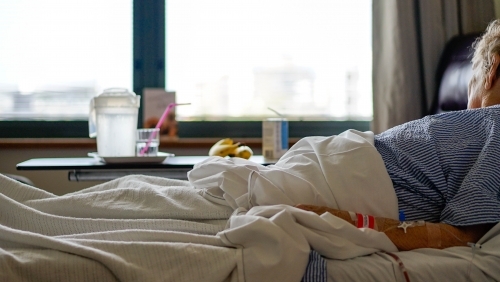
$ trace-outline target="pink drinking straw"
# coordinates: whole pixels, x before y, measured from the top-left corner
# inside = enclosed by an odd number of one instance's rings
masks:
[[[177,103],[170,103],[166,108],[158,122],[156,126],[155,125],[155,129],[159,129],[168,116],[169,113],[173,107],[181,105],[190,105],[190,103],[181,103],[183,104]],[[156,137],[156,131],[154,131],[148,140],[145,147],[140,151],[139,156],[143,156],[145,153],[149,148],[152,141],[152,139]]]

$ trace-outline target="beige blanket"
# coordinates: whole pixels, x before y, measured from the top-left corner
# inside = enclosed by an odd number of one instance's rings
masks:
[[[59,196],[22,184],[0,175],[0,281],[221,281],[231,278],[236,269],[236,260],[239,250],[228,248],[214,235],[223,229],[232,210],[205,200],[201,195],[186,182],[153,177],[135,176],[126,177],[71,194]]]

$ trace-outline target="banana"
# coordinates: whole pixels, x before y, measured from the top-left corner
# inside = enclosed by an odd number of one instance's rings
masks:
[[[234,143],[233,139],[227,138],[226,138],[219,141],[213,145],[209,151],[209,156],[216,156],[225,157],[229,155],[233,155],[234,154],[234,150],[241,144],[239,143]]]
[[[245,159],[249,159],[253,154],[253,152],[250,147],[246,146],[239,146],[239,147],[235,149],[234,153],[235,157],[243,158]]]
[[[234,143],[233,139],[227,138],[218,141],[210,148],[209,152],[209,156],[217,156],[224,157],[228,156],[233,157],[238,157],[248,159],[253,155],[253,151],[247,146],[241,146],[240,142]]]

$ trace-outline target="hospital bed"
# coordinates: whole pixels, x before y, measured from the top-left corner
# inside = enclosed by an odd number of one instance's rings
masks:
[[[300,281],[306,268],[311,268],[307,249],[297,247],[303,244],[297,236],[304,226],[293,227],[293,213],[275,212],[268,219],[257,221],[247,215],[229,231],[224,231],[232,210],[203,201],[197,190],[182,192],[186,182],[161,178],[148,179],[147,184],[133,185],[145,176],[130,176],[65,196],[57,196],[0,176],[2,195],[0,202],[0,281]],[[329,259],[321,256],[310,274],[310,281],[498,281],[500,276],[500,227],[498,224],[483,240],[481,249],[457,247],[444,250],[422,249],[405,252],[391,252],[375,251],[345,259]],[[341,248],[344,243],[331,247],[318,236],[319,232],[312,237],[330,250]],[[393,255],[401,260],[410,279],[405,279],[403,270]],[[184,202],[184,198],[190,198],[189,205]],[[318,229],[310,227],[311,232]]]
[[[273,201],[280,202],[297,202],[311,195],[293,194],[305,186],[296,175],[282,178],[275,175],[272,167],[262,167],[237,160],[222,159],[210,164],[196,166],[190,177],[190,182],[149,176],[128,176],[60,197],[0,175],[0,281],[301,281],[364,281],[500,281],[500,225],[496,225],[475,246],[450,248],[445,250],[421,249],[405,252],[397,252],[383,235],[367,230],[362,232],[338,218],[328,214],[320,216],[285,205],[273,205]],[[366,183],[354,183],[352,189],[370,185],[375,187],[386,186],[375,168],[384,169],[380,164],[356,162],[356,157],[353,163],[344,163],[329,171],[329,178],[335,179],[335,173],[347,173],[339,168],[369,166],[373,173],[365,178]],[[380,209],[390,209],[391,201],[382,197],[388,191],[378,191],[363,201],[371,201],[378,197],[382,202]],[[301,169],[301,163],[285,163],[283,167],[292,167],[299,173],[309,173]],[[290,191],[284,191],[266,182],[274,178]],[[261,183],[253,186],[266,188],[250,190],[248,183]],[[315,181],[322,182],[321,177],[314,176]],[[332,195],[338,199],[346,195]],[[352,205],[363,205],[355,200]],[[225,195],[218,188],[224,188]]]

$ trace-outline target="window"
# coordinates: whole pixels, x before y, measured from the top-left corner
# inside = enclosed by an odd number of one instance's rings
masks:
[[[368,130],[372,114],[371,97],[371,0],[346,1],[332,0],[289,1],[281,0],[87,0],[3,0],[0,4],[0,137],[88,137],[88,100],[108,87],[127,87],[141,95],[144,87],[158,87],[177,92],[177,102],[191,102],[191,106],[177,108],[180,137],[260,137],[261,118],[274,116],[270,108],[290,118],[290,136],[331,135],[348,128]]]
[[[177,115],[180,120],[255,120],[277,115],[270,108],[293,120],[370,120],[372,116],[371,77],[371,0],[350,1],[320,0],[299,1],[279,0],[247,0],[243,1],[225,0],[168,0],[166,8],[166,86],[168,90],[175,91],[179,102],[190,102],[191,106],[177,108]]]

